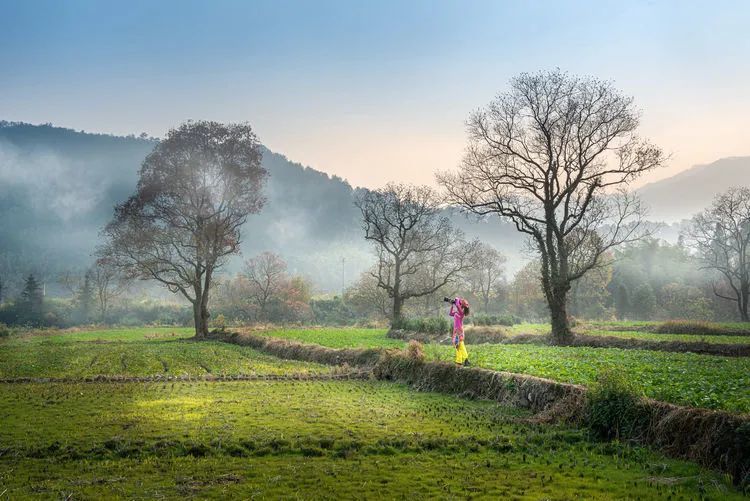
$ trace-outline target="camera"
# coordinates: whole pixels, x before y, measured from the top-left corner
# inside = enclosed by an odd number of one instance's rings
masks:
[[[444,302],[451,303],[451,304],[454,303],[454,299],[448,298],[449,297],[444,297],[443,300]]]

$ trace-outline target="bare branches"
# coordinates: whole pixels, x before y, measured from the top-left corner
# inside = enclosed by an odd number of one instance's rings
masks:
[[[711,207],[693,217],[691,227],[687,234],[688,240],[697,251],[705,269],[710,269],[719,273],[733,293],[734,297],[724,296],[714,286],[714,292],[717,297],[737,302],[740,316],[743,321],[748,321],[748,302],[750,302],[750,189],[744,188],[733,188],[715,198]]]
[[[437,196],[430,188],[390,183],[384,190],[362,192],[355,203],[361,212],[365,238],[374,243],[377,259],[376,265],[371,273],[379,288],[384,289],[393,300],[392,314],[395,321],[400,317],[402,304],[405,300],[431,294],[457,278],[458,274],[470,265],[470,256],[477,243],[465,243],[462,232],[453,228],[447,217],[441,215]]]
[[[253,311],[257,312],[256,316],[256,320],[265,319],[266,312],[269,301],[272,298],[284,287],[289,280],[286,273],[287,267],[286,263],[279,255],[269,252],[265,252],[246,261],[243,274],[249,283],[249,297]]]
[[[571,283],[599,265],[612,247],[643,237],[643,210],[639,202],[624,190],[627,185],[645,173],[662,165],[664,158],[661,150],[638,137],[639,114],[634,110],[632,98],[623,95],[608,82],[573,76],[557,70],[532,74],[522,74],[511,81],[511,90],[496,97],[487,107],[472,114],[467,123],[469,142],[461,170],[438,175],[438,180],[445,190],[449,201],[476,215],[496,214],[513,222],[518,231],[529,235],[541,257],[543,287],[551,308],[555,305],[562,312]]]

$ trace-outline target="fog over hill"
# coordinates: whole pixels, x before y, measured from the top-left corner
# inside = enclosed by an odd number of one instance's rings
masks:
[[[156,139],[144,137],[123,137],[88,133],[46,125],[0,122],[0,272],[19,282],[21,274],[33,271],[51,285],[58,273],[67,269],[84,267],[92,262],[91,255],[99,241],[99,232],[112,216],[114,205],[124,200],[134,191],[141,162],[155,145]],[[287,259],[291,272],[307,275],[321,292],[341,291],[342,279],[348,284],[374,262],[370,246],[364,240],[358,212],[353,203],[356,190],[344,180],[291,161],[282,155],[265,150],[262,164],[271,173],[266,190],[268,201],[261,213],[250,216],[243,230],[242,256],[233,259],[228,266],[228,272],[240,271],[243,259],[266,250],[277,252]],[[479,236],[512,256],[511,267],[518,267],[521,238],[509,226],[497,220],[477,222],[455,214],[454,219],[472,236]]]
[[[124,137],[90,133],[46,125],[0,122],[0,271],[7,281],[20,280],[21,274],[34,271],[52,286],[56,274],[65,270],[84,267],[92,262],[91,254],[99,242],[99,232],[112,216],[114,205],[124,200],[134,191],[141,162],[157,142],[154,138],[132,136]],[[348,284],[373,263],[371,248],[364,240],[357,209],[352,205],[356,190],[344,180],[291,161],[283,155],[265,150],[262,164],[271,173],[266,191],[268,202],[261,213],[250,217],[243,231],[242,255],[231,261],[226,271],[235,272],[241,269],[243,259],[266,250],[280,253],[289,263],[290,271],[308,276],[320,292],[339,292],[343,280]],[[651,219],[673,221],[688,217],[708,204],[713,196],[731,186],[748,180],[750,157],[722,159],[709,165],[696,167],[668,179],[647,185],[639,190],[645,201],[652,206]],[[476,237],[495,246],[509,257],[508,271],[512,273],[524,262],[522,238],[511,225],[494,218],[480,221],[455,213],[451,218],[471,237]],[[677,226],[664,228],[660,236],[672,240],[677,238]]]

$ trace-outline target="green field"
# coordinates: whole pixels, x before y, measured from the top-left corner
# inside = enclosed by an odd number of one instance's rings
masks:
[[[556,347],[531,344],[471,345],[470,334],[466,333],[471,362],[476,366],[504,371],[528,374],[566,382],[588,385],[594,382],[601,370],[612,368],[624,374],[641,388],[647,396],[672,403],[739,412],[750,412],[750,358],[739,358],[692,354],[610,348]],[[318,329],[312,330],[275,330],[265,334],[273,336],[332,347],[402,347],[405,342],[386,338],[384,330],[350,329]],[[450,361],[453,356],[453,347],[441,345],[425,345],[425,351],[431,359]]]
[[[713,335],[679,334],[666,334],[632,331],[591,330],[592,331],[577,332],[578,335],[609,336],[628,339],[635,339],[665,342],[669,341],[688,342],[702,342],[718,344],[750,344],[750,336]]]
[[[418,393],[398,384],[379,382],[260,382],[32,384],[4,384],[0,393],[0,412],[3,422],[0,438],[5,457],[0,482],[9,497],[132,497],[179,497],[188,494],[203,497],[298,496],[391,497],[412,494],[434,497],[509,496],[521,499],[622,498],[696,499],[702,493],[715,500],[741,497],[720,477],[688,463],[669,460],[643,449],[589,441],[583,431],[528,422],[526,413],[490,402],[461,400],[432,393]]]
[[[172,337],[172,330],[132,329],[108,332],[98,331],[87,333],[62,333],[53,335],[12,337],[0,342],[0,378],[79,378],[99,375],[114,376],[161,376],[250,375],[329,372],[331,368],[322,365],[295,361],[282,361],[249,348],[217,342],[195,342],[182,339],[188,331],[179,331]]]
[[[387,329],[336,328],[321,328],[319,329],[276,329],[263,332],[253,332],[254,334],[270,336],[289,340],[315,344],[335,348],[390,348],[401,348],[406,344],[403,340],[386,338]]]
[[[647,396],[672,403],[739,412],[750,412],[750,359],[642,350],[607,348],[557,347],[533,345],[480,345],[468,347],[471,361],[474,365],[497,370],[534,375],[565,382],[589,385],[594,382],[602,369],[614,369],[635,383]],[[429,345],[424,348],[429,357],[435,359],[450,360],[454,353],[453,347]]]
[[[416,495],[421,498],[598,499],[742,499],[741,495],[724,477],[687,462],[672,460],[641,447],[592,441],[585,430],[536,422],[528,412],[486,401],[472,401],[429,392],[416,392],[401,384],[366,380],[305,380],[278,381],[18,382],[0,384],[0,499],[236,498],[399,498]],[[0,340],[0,373],[1,377],[76,378],[97,375],[122,376],[235,374],[327,376],[334,368],[310,363],[282,360],[246,347],[212,341],[192,342],[190,330],[144,328],[104,331],[21,334]],[[561,379],[589,372],[571,365],[561,353],[535,345],[487,345],[472,348],[475,362],[490,366],[515,365],[519,369],[556,371]],[[269,335],[339,347],[368,346],[402,347],[405,343],[385,338],[385,330],[349,329],[274,330]],[[427,346],[429,356],[446,359],[451,355],[451,347]]]

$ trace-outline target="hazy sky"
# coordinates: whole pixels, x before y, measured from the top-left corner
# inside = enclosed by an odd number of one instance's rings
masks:
[[[557,68],[613,80],[643,110],[642,133],[673,154],[670,165],[651,178],[664,177],[692,165],[734,155],[750,155],[750,1],[494,1],[253,1],[66,1],[0,0],[0,119],[51,123],[76,129],[123,134],[145,132],[160,137],[170,127],[188,118],[251,122],[266,146],[297,161],[351,180],[352,184],[378,187],[390,180],[432,183],[434,171],[455,167],[465,145],[464,121],[470,112],[507,88],[509,78],[521,72]]]

